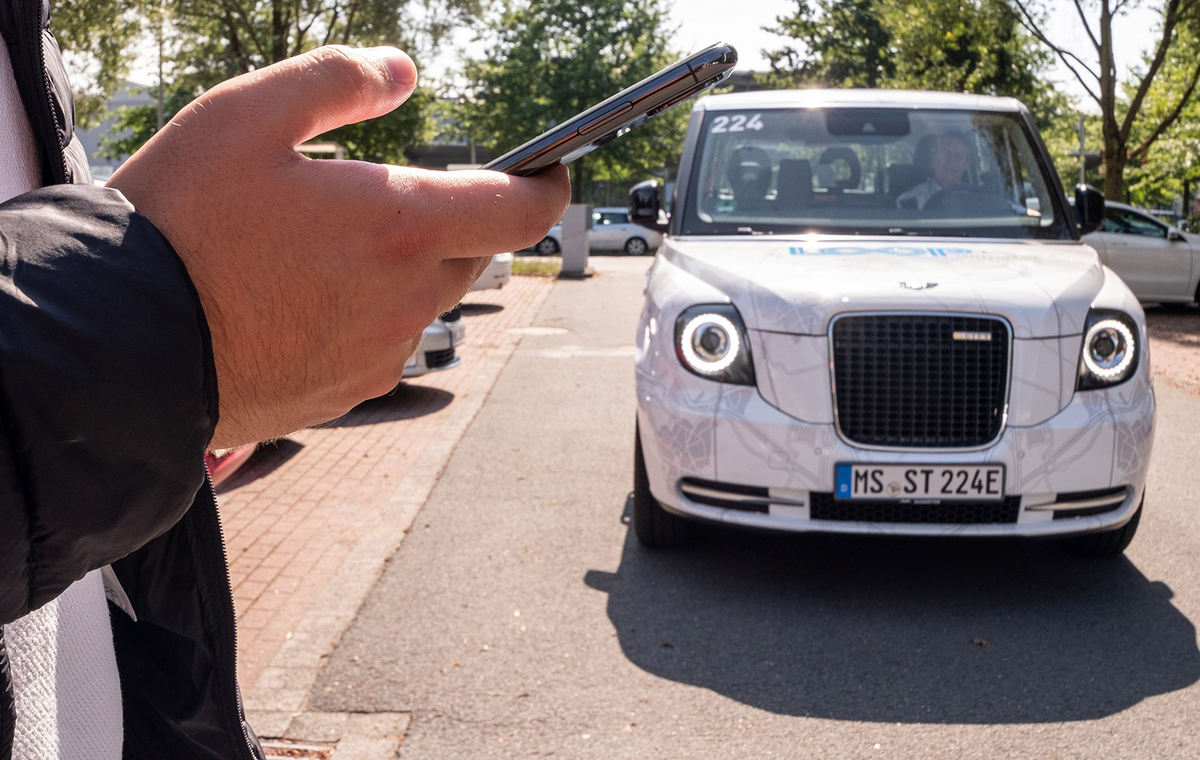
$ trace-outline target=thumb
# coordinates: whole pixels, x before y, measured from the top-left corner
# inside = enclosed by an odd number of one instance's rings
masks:
[[[358,49],[341,46],[324,46],[225,83],[226,96],[245,100],[244,105],[256,111],[265,137],[285,141],[291,148],[317,135],[338,127],[383,115],[395,109],[409,97],[415,88],[417,77],[415,64],[407,54],[393,46]]]

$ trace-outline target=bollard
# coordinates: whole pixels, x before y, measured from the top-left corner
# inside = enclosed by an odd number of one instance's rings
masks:
[[[562,220],[562,266],[561,275],[566,276],[582,277],[586,274],[589,246],[589,230],[591,223],[591,206],[586,204],[570,204]]]

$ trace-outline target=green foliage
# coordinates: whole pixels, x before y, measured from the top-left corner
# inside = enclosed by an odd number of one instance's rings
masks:
[[[1149,91],[1130,135],[1130,143],[1134,148],[1125,173],[1126,198],[1134,204],[1146,207],[1169,207],[1173,198],[1183,195],[1183,182],[1200,180],[1200,101],[1194,92],[1184,99],[1200,53],[1200,36],[1194,28],[1182,27]],[[1181,99],[1185,101],[1181,112],[1168,128],[1142,150],[1136,149],[1146,143],[1155,126],[1167,120]],[[1123,87],[1123,100],[1127,103],[1132,97],[1144,68],[1132,72]],[[1144,59],[1143,68],[1150,62]]]
[[[1052,58],[1021,26],[1003,0],[819,0],[813,8],[800,0],[795,15],[778,18],[779,32],[794,41],[791,45],[767,54],[773,70],[762,79],[770,86],[874,87],[897,89],[920,89],[1011,96],[1024,101],[1043,125],[1056,119],[1066,108],[1066,99],[1042,78]]]
[[[673,32],[666,27],[666,9],[660,0],[520,0],[507,4],[488,26],[489,49],[484,59],[469,61],[464,72],[470,92],[452,117],[451,132],[502,153],[525,142],[551,126],[598,103],[679,57],[665,44]],[[655,173],[674,173],[682,145],[686,115],[675,108],[577,161],[571,168],[576,199],[583,199],[594,181],[621,182]]]
[[[1069,196],[1073,194],[1075,185],[1079,183],[1079,157],[1068,154],[1077,151],[1080,147],[1077,125],[1082,117],[1084,123],[1085,147],[1086,151],[1098,151],[1101,144],[1101,124],[1099,116],[1095,114],[1087,114],[1074,109],[1065,109],[1062,113],[1048,124],[1041,127],[1041,133],[1063,186]],[[1096,167],[1085,171],[1085,183],[1100,188],[1103,184],[1100,168]]]
[[[247,0],[237,4],[225,0],[165,0],[177,47],[173,56],[182,85],[204,89],[235,75],[256,69],[323,45],[338,44],[361,46],[385,44],[401,47],[416,59],[435,54],[451,29],[468,23],[481,13],[481,0],[314,0]]]
[[[157,103],[133,107],[122,107],[117,111],[114,130],[100,138],[99,151],[104,158],[120,159],[131,155],[157,132]],[[178,88],[164,94],[164,123],[193,99],[192,93]],[[147,88],[138,92],[154,94],[156,89]]]
[[[70,66],[74,90],[77,124],[84,128],[96,125],[104,118],[106,101],[120,89],[122,80],[126,77],[145,6],[140,0],[64,0],[52,3],[51,26]]]
[[[890,53],[891,34],[884,26],[877,8],[880,0],[819,0],[811,5],[804,0],[797,0],[797,12],[792,16],[776,18],[778,28],[766,28],[797,42],[775,51],[765,51],[772,70],[761,78],[769,87],[782,88],[820,85],[827,87],[878,87],[894,70],[894,58]]]
[[[358,46],[388,44],[402,47],[419,61],[422,55],[433,56],[452,29],[469,22],[481,12],[480,0],[302,0],[252,0],[234,5],[224,0],[161,0],[160,4],[127,5],[141,0],[70,0],[88,11],[89,24],[78,23],[67,37],[73,44],[87,43],[98,22],[92,17],[127,3],[125,41],[131,40],[139,25],[162,45],[165,86],[164,118],[165,122],[194,98],[221,81],[332,42]],[[432,89],[423,87],[395,112],[364,123],[343,127],[314,139],[337,141],[347,149],[347,158],[403,163],[405,152],[428,140],[430,129],[427,108],[433,100]],[[157,104],[121,109],[113,132],[102,140],[102,152],[113,159],[130,155],[157,131]],[[99,105],[112,93],[110,89],[98,95]]]
[[[396,164],[408,163],[404,152],[427,142],[430,136],[429,105],[435,98],[430,88],[418,88],[404,105],[384,116],[368,121],[341,127],[321,136],[317,139],[335,141],[346,149],[346,158],[351,159]]]

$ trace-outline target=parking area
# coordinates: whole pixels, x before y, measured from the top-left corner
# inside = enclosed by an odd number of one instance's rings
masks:
[[[256,683],[284,646],[298,637],[322,638],[302,625],[314,611],[334,616],[337,604],[352,611],[402,537],[404,529],[435,482],[448,455],[481,405],[519,338],[519,329],[533,317],[551,287],[550,279],[519,276],[501,290],[474,292],[463,299],[468,338],[458,351],[464,362],[459,368],[404,381],[393,394],[365,403],[336,421],[265,445],[218,492],[239,627],[238,676],[252,701]],[[328,650],[330,641],[320,641],[311,651]],[[337,578],[353,587],[330,588]],[[336,636],[337,620],[327,627]]]
[[[1151,361],[1156,380],[1195,393],[1200,393],[1200,309],[1195,306],[1149,306],[1146,310],[1148,328],[1151,340]]]
[[[220,494],[241,628],[239,668],[252,725],[265,737],[285,737],[334,758],[587,757],[827,757],[990,758],[1186,757],[1200,754],[1193,722],[1200,705],[1200,565],[1195,560],[1200,521],[1191,505],[1200,481],[1194,455],[1200,406],[1200,312],[1193,308],[1149,309],[1160,416],[1145,523],[1125,558],[1087,563],[1043,543],[775,535],[709,529],[691,551],[656,553],[639,546],[628,529],[633,420],[632,333],[649,258],[599,257],[585,281],[516,277],[505,290],[471,295],[462,367],[405,383],[395,395],[363,405],[332,425],[306,431],[262,452]]]
[[[1191,502],[1198,483],[1193,450],[1200,399],[1164,382],[1160,390],[1160,424],[1143,529],[1124,558],[1088,562],[1041,542],[763,534],[712,528],[688,551],[654,552],[637,545],[628,528],[633,426],[632,339],[645,261],[596,259],[597,278],[559,282],[462,441],[416,523],[315,681],[306,707],[326,715],[403,715],[407,721],[399,758],[555,756],[577,758],[655,757],[1062,758],[1197,756],[1195,716],[1200,708],[1200,654],[1194,621],[1200,618],[1200,568],[1194,558],[1200,523]]]

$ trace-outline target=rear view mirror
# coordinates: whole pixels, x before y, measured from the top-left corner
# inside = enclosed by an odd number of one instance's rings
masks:
[[[662,210],[659,195],[658,184],[657,180],[649,180],[634,185],[629,192],[629,218],[631,222],[658,232],[666,232],[668,224]]]
[[[1075,212],[1080,234],[1085,235],[1098,229],[1103,225],[1105,212],[1105,198],[1097,189],[1084,184],[1078,184],[1075,189]]]
[[[1178,230],[1171,227],[1168,231],[1168,240],[1175,242],[1181,241],[1185,239],[1181,232]]]

